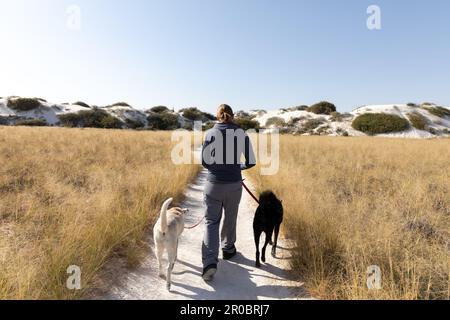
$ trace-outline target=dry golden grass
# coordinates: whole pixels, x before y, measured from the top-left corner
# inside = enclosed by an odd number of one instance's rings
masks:
[[[170,133],[165,133],[47,128],[22,128],[0,127],[0,299],[63,299],[78,298],[88,289],[99,270],[113,253],[118,251],[127,256],[131,263],[135,262],[139,244],[147,227],[153,223],[163,200],[173,195],[180,201],[184,188],[197,174],[199,166],[174,166],[170,158],[171,142]],[[66,288],[67,268],[70,264],[81,266],[83,291],[73,292]]]
[[[281,136],[281,165],[278,175],[262,177],[254,169],[252,176],[259,188],[272,188],[284,201],[286,216],[284,227],[288,236],[295,240],[298,246],[294,253],[293,269],[296,275],[304,280],[312,294],[320,298],[333,299],[448,299],[450,295],[450,262],[449,258],[450,242],[450,140],[408,140],[364,138],[302,137]],[[366,270],[371,265],[378,265],[382,271],[382,290],[368,290],[366,284]]]

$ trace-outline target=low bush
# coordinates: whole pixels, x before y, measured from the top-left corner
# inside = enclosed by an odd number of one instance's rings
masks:
[[[440,132],[438,132],[440,131],[432,127],[428,127],[427,130],[428,132],[434,135],[439,135]]]
[[[75,105],[81,106],[86,108],[90,108],[91,107],[87,104],[81,101],[78,101],[72,104]]]
[[[48,124],[46,120],[42,119],[29,119],[25,120],[21,120],[16,122],[15,125],[18,126],[30,126],[35,127],[44,126],[48,126]]]
[[[151,107],[150,111],[155,113],[159,113],[168,112],[170,111],[168,107],[164,106],[157,106],[152,108]]]
[[[179,128],[180,126],[178,120],[178,115],[171,113],[167,112],[163,112],[165,113],[154,113],[148,116],[147,121],[148,119],[148,125],[151,130],[174,130]]]
[[[81,111],[77,113],[71,113],[58,116],[62,124],[67,127],[79,127],[96,128],[115,129],[119,129],[123,127],[123,122],[117,118],[108,114],[105,110],[97,109],[91,110]]]
[[[268,127],[271,126],[282,127],[286,126],[286,123],[284,119],[279,117],[272,117],[267,120],[265,125]]]
[[[328,125],[324,125],[326,126],[323,126],[317,129],[317,134],[322,135],[326,135],[330,132],[328,131],[332,128]]]
[[[288,122],[288,126],[294,126],[298,124],[299,122],[307,119],[308,118],[302,116],[300,117],[295,117],[291,118]]]
[[[311,112],[317,114],[322,114],[329,115],[333,112],[336,112],[336,106],[329,102],[323,101],[313,105],[306,110],[309,112]]]
[[[442,118],[446,117],[450,117],[450,110],[446,108],[437,106],[435,107],[430,107],[425,109],[430,113],[434,115]]]
[[[254,129],[255,130],[259,130],[260,126],[258,121],[252,120],[251,118],[247,117],[238,117],[234,119],[234,121],[235,123],[244,130]]]
[[[343,116],[341,113],[337,112],[332,112],[331,114],[331,118],[330,120],[334,122],[342,122],[344,117]]]
[[[28,111],[33,110],[38,108],[42,105],[40,101],[38,99],[24,98],[20,98],[16,99],[9,99],[7,105],[10,109],[18,111]]]
[[[338,136],[349,137],[349,135],[348,131],[343,129],[344,128],[337,128],[336,130],[336,134],[340,135]]]
[[[318,118],[316,119],[310,119],[305,122],[302,126],[303,131],[306,132],[311,132],[317,128],[325,122],[326,121],[322,118]]]
[[[143,128],[145,127],[145,123],[142,122],[142,121],[134,119],[131,119],[127,118],[126,120],[125,118],[125,123],[128,128],[133,129],[138,129]]]
[[[131,107],[128,103],[124,102],[118,102],[113,104],[110,106],[115,107],[121,107],[119,106],[126,107]]]
[[[425,130],[426,127],[428,122],[426,118],[420,114],[418,113],[411,113],[407,115],[413,127],[419,130]]]
[[[189,120],[194,121],[202,121],[204,122],[217,120],[215,116],[209,113],[203,112],[196,108],[186,108],[179,111],[181,112],[183,117]]]
[[[370,135],[381,134],[396,132],[400,132],[408,129],[410,125],[407,120],[399,116],[391,114],[377,113],[368,113],[359,116],[353,121],[352,126],[354,129],[365,133]]]

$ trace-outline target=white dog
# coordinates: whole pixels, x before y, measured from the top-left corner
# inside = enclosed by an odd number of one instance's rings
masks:
[[[177,259],[178,241],[180,236],[184,230],[185,223],[184,220],[184,215],[189,209],[174,208],[168,209],[173,200],[171,197],[170,199],[166,200],[161,208],[160,217],[154,227],[154,239],[156,251],[156,255],[159,266],[159,273],[160,277],[164,277],[164,274],[162,264],[162,259],[164,250],[167,250],[168,258],[168,264],[166,277],[167,285],[167,289],[170,290],[171,284],[171,275],[175,262]]]

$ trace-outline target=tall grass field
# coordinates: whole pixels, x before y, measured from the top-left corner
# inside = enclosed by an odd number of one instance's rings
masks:
[[[252,177],[259,189],[273,189],[283,201],[286,216],[283,227],[288,237],[295,240],[296,247],[292,267],[294,275],[305,281],[311,295],[325,299],[450,299],[450,140],[410,140],[367,138],[304,137],[281,136],[280,172],[273,176],[259,176],[257,170],[252,170]],[[369,290],[367,284],[369,266],[378,266],[381,270],[381,288]]]
[[[159,206],[166,198],[174,196],[180,202],[185,187],[198,174],[198,166],[175,166],[170,159],[172,145],[170,133],[75,129],[0,127],[0,299],[71,299],[81,297],[95,280],[99,271],[112,255],[118,253],[126,256],[130,263],[136,262],[141,240],[148,226],[152,225],[159,212]],[[72,265],[80,266],[82,273],[82,291],[67,290],[66,283],[68,277],[67,268]]]

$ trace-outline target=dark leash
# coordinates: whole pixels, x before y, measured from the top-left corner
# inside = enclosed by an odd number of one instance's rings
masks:
[[[258,204],[260,203],[256,196],[252,193],[245,183],[244,184],[245,178],[242,182],[242,185],[249,194]]]

